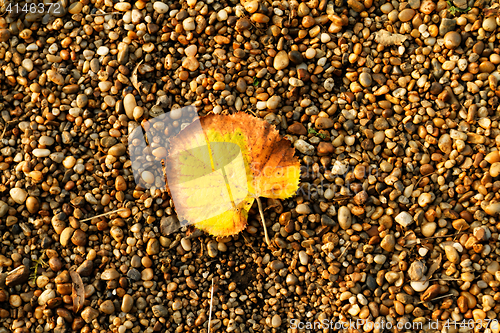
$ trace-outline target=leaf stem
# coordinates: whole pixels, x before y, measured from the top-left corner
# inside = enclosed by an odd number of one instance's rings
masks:
[[[265,239],[267,245],[270,246],[270,242],[271,243],[269,238],[266,225],[261,201],[259,197],[256,197],[256,201],[257,201],[260,214],[263,226],[264,227]]]

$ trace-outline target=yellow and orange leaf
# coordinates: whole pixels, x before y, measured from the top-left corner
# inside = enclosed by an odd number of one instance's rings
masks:
[[[249,211],[255,199],[261,196],[276,199],[284,199],[294,195],[298,188],[300,172],[300,164],[289,141],[281,137],[274,127],[265,121],[241,112],[230,116],[220,115],[210,115],[200,119],[202,131],[199,124],[190,124],[170,141],[169,153],[167,159],[167,173],[168,185],[178,216],[196,227],[216,236],[226,236],[235,234],[243,230],[246,226]]]

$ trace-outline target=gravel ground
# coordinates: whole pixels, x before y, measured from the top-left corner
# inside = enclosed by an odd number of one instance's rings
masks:
[[[500,312],[499,214],[500,210],[500,131],[499,127],[500,11],[498,0],[327,1],[161,1],[63,0],[56,3],[0,0],[0,333],[43,332],[333,332],[319,323],[364,320],[366,324],[343,330],[351,332],[500,332],[500,325],[486,327]],[[191,104],[200,115],[248,112],[272,124],[293,144],[303,167],[298,195],[286,200],[264,200],[266,223],[273,244],[266,246],[256,204],[251,210],[247,229],[234,237],[215,238],[186,227],[171,234],[168,229],[177,219],[168,192],[136,186],[127,147],[129,132],[147,120]],[[384,322],[394,328],[381,329]]]

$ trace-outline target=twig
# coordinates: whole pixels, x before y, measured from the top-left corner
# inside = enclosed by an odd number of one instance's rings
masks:
[[[435,171],[431,173],[424,176],[421,176],[417,183],[416,183],[415,187],[419,187],[418,186],[421,180],[425,178],[426,177],[430,176],[437,173],[437,171]]]
[[[212,278],[211,295],[210,303],[209,314],[208,331],[208,333],[210,333],[211,329],[211,320],[213,305],[213,296],[214,288],[213,284],[214,284],[213,278]]]
[[[93,16],[101,16],[110,15],[121,14],[121,12],[117,12],[119,11],[115,12],[106,13],[108,12],[97,13],[91,14],[89,15]]]
[[[431,300],[429,301],[433,301],[444,298],[451,296],[453,296],[453,294],[449,294],[445,295],[434,298]],[[416,304],[421,304],[425,302],[428,302],[426,301],[422,301]]]
[[[448,235],[439,236],[435,236],[423,238],[419,239],[421,240],[425,240],[429,239],[442,238],[446,237],[459,236],[457,235],[461,234],[465,232],[457,232],[459,233]]]
[[[0,137],[0,140],[2,140],[8,127],[11,123],[17,122],[19,120],[11,120],[6,122],[5,121],[5,126],[2,133]]]
[[[339,257],[339,259],[342,258],[347,251],[351,244],[351,241],[348,241],[346,244],[346,246],[344,250]]]
[[[261,201],[259,197],[256,197],[261,218],[264,229],[265,236],[265,240],[268,246],[270,246],[270,242],[271,243],[268,235],[267,228],[265,222],[264,214],[263,212],[262,205]]]
[[[249,245],[252,250],[256,253],[258,252],[253,248],[253,247],[250,241],[242,234],[242,235],[245,240],[247,245]]]
[[[119,208],[119,209],[105,213],[88,218],[80,221],[81,222],[85,222],[93,219],[96,218],[112,214],[119,211],[126,210],[126,208]]]

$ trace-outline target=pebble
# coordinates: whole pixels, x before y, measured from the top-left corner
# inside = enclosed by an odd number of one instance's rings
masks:
[[[272,317],[271,321],[271,325],[273,328],[277,328],[281,326],[282,322],[281,317],[277,314],[276,314]]]
[[[446,48],[450,49],[454,49],[458,47],[461,43],[461,37],[459,33],[455,31],[450,31],[446,33],[444,37],[444,44]]]
[[[155,1],[153,5],[154,10],[160,14],[164,14],[168,12],[169,8],[169,6],[165,3],[161,1]]]
[[[168,309],[162,305],[154,305],[152,308],[153,313],[155,317],[164,317],[168,316]]]
[[[400,213],[395,217],[395,221],[404,227],[408,227],[409,225],[413,223],[413,219],[411,215],[407,212],[404,212],[404,211]]]
[[[351,212],[348,207],[344,206],[341,206],[338,211],[338,222],[340,227],[345,230],[350,228],[352,223],[352,219]]]
[[[207,245],[207,252],[210,257],[213,258],[217,257],[218,253],[218,249],[217,242],[214,241],[210,241]]]
[[[289,58],[287,53],[285,52],[287,51],[279,51],[275,57],[274,59],[273,66],[276,70],[282,70],[288,67],[289,63]]]
[[[18,204],[24,204],[28,196],[28,194],[24,189],[18,188],[12,188],[9,193],[10,193],[11,198]]]
[[[300,139],[296,141],[295,140],[294,146],[297,150],[303,154],[308,155],[313,155],[315,150],[313,146],[305,141],[301,139]]]

